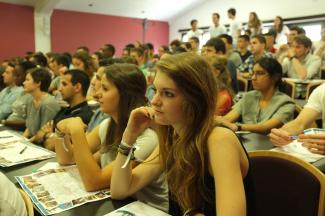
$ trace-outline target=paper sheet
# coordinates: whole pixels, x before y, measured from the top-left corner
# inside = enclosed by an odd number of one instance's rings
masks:
[[[298,140],[295,140],[289,144],[284,146],[278,147],[271,149],[271,151],[276,151],[285,152],[304,160],[311,163],[316,161],[325,157],[325,155],[316,154],[311,152],[306,148],[303,145],[302,147],[302,143],[297,141]]]
[[[24,137],[12,131],[6,130],[2,131],[0,131],[0,145],[5,144],[11,142],[19,141],[23,140],[27,140]]]
[[[105,215],[103,216],[170,216],[170,215],[166,213],[151,206],[139,201],[135,201],[112,212]]]
[[[110,197],[110,193],[108,189],[95,192],[87,192],[85,189],[78,171],[77,167],[75,166],[70,166],[52,169],[43,170],[24,176],[16,176],[17,181],[30,197],[37,207],[39,208],[43,215],[49,215],[58,213],[84,204],[88,202],[92,202]],[[48,165],[53,166],[54,164]]]
[[[55,156],[55,153],[46,149],[37,146],[25,141],[16,141],[0,145],[0,166],[7,167],[12,166],[18,164],[24,163],[35,160],[40,160],[50,158]]]

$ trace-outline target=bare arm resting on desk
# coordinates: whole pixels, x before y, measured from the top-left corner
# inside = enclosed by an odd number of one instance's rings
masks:
[[[304,108],[300,113],[297,118],[284,125],[282,128],[278,129],[272,129],[270,135],[270,139],[272,143],[276,146],[281,146],[289,144],[292,140],[290,139],[290,135],[297,135],[303,132],[303,130],[313,123],[318,117],[319,117],[320,113],[312,109],[308,108]]]

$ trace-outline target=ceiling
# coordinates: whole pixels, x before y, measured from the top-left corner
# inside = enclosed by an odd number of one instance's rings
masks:
[[[139,18],[146,18],[156,20],[168,21],[172,19],[201,4],[208,1],[213,1],[211,0],[0,0],[0,2],[23,5],[34,6],[38,3],[46,1],[55,1],[54,8],[55,9],[69,10],[83,12],[87,12],[101,14],[120,16]]]

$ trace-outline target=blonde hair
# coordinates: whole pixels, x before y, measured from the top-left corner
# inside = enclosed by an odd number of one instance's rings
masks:
[[[165,168],[170,190],[174,198],[179,203],[183,210],[200,208],[205,201],[210,202],[208,194],[212,193],[208,189],[205,183],[205,178],[208,174],[208,162],[207,139],[214,125],[214,116],[216,100],[217,85],[216,80],[208,63],[201,57],[193,53],[180,53],[161,60],[157,63],[157,68],[159,73],[163,73],[173,80],[185,98],[183,108],[186,118],[186,123],[182,134],[175,134],[171,127],[161,126],[158,132],[160,141],[160,159],[165,166]]]

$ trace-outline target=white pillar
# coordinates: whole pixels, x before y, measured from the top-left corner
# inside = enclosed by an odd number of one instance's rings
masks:
[[[36,51],[40,51],[44,53],[52,51],[51,50],[51,17],[54,9],[56,5],[58,5],[61,0],[36,0],[35,4],[34,5],[34,21],[35,43],[35,49]]]
[[[34,11],[34,22],[35,42],[35,51],[40,51],[44,53],[50,52],[51,50],[51,14],[53,13],[41,13]]]

